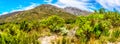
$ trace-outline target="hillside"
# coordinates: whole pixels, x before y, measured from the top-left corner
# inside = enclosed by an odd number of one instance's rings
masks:
[[[0,22],[0,44],[120,44],[120,13],[118,11],[112,12],[114,11],[107,11],[104,9],[103,8],[98,11],[94,11],[96,12],[89,14],[91,15],[79,15],[81,16],[74,15],[65,11],[64,9],[59,8],[55,6],[43,4],[33,9],[19,12],[9,13],[11,14],[1,16]],[[78,11],[80,10],[75,10],[71,12]]]
[[[33,9],[21,12],[15,12],[10,14],[2,15],[0,18],[0,22],[9,22],[13,21],[11,22],[16,21],[14,22],[25,20],[30,20],[28,21],[33,20],[38,20],[43,18],[47,18],[49,16],[56,15],[61,17],[67,19],[75,18],[76,16],[72,14],[66,12],[61,8],[59,8],[55,6],[47,4],[42,4],[44,5],[41,5],[37,7],[36,7]]]

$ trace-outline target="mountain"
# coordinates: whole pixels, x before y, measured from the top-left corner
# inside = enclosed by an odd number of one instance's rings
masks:
[[[72,14],[77,15],[87,15],[91,13],[92,12],[90,12],[83,10],[73,7],[67,7],[63,9],[65,10],[65,11]]]
[[[65,19],[75,18],[76,16],[71,14],[64,11],[64,9],[56,7],[56,6],[51,5],[47,4],[43,4],[43,5],[38,6],[33,9],[20,12],[21,11],[12,13],[9,14],[3,15],[0,17],[0,22],[17,22],[26,20],[30,21],[31,20],[38,20],[49,17],[49,16],[56,15],[61,17]]]
[[[49,16],[56,15],[65,19],[72,19],[76,18],[76,15],[82,15],[80,14],[85,15],[87,15],[91,12],[84,11],[77,8],[71,7],[61,8],[48,4],[43,4],[39,6],[38,6],[33,9],[24,11],[20,11],[11,13],[4,15],[0,16],[0,22],[17,22],[27,20],[29,21],[34,20],[38,20],[49,17]]]

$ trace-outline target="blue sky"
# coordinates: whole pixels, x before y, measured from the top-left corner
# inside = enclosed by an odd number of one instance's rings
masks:
[[[13,12],[18,11],[28,10],[33,8],[42,4],[51,4],[59,7],[62,8],[69,6],[78,8],[84,10],[90,11],[97,10],[100,8],[104,8],[111,11],[114,9],[118,10],[119,12],[120,10],[120,0],[0,0],[0,15],[9,13]]]

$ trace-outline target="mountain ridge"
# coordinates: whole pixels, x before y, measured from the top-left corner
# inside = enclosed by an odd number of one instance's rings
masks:
[[[83,10],[80,9],[75,7],[65,7],[64,10],[69,13],[76,15],[87,15],[91,13],[93,12],[90,12]]]
[[[71,14],[71,13],[66,11],[64,8],[60,8],[56,6],[48,4],[43,4],[39,6],[38,6],[33,9],[22,11],[20,11],[8,14],[4,15],[3,14],[0,18],[0,22],[5,22],[18,21],[23,21],[24,19],[27,20],[36,20],[41,19],[49,17],[47,16],[57,15],[65,19],[73,19],[77,16],[73,14]],[[8,16],[6,17],[3,16]]]

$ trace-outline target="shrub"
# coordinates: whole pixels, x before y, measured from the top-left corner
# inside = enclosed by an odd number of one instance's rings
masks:
[[[57,16],[52,16],[46,19],[43,19],[41,22],[42,25],[47,26],[50,30],[54,32],[59,31],[61,31],[60,28],[64,27],[64,23],[65,23],[64,19],[61,18]]]

